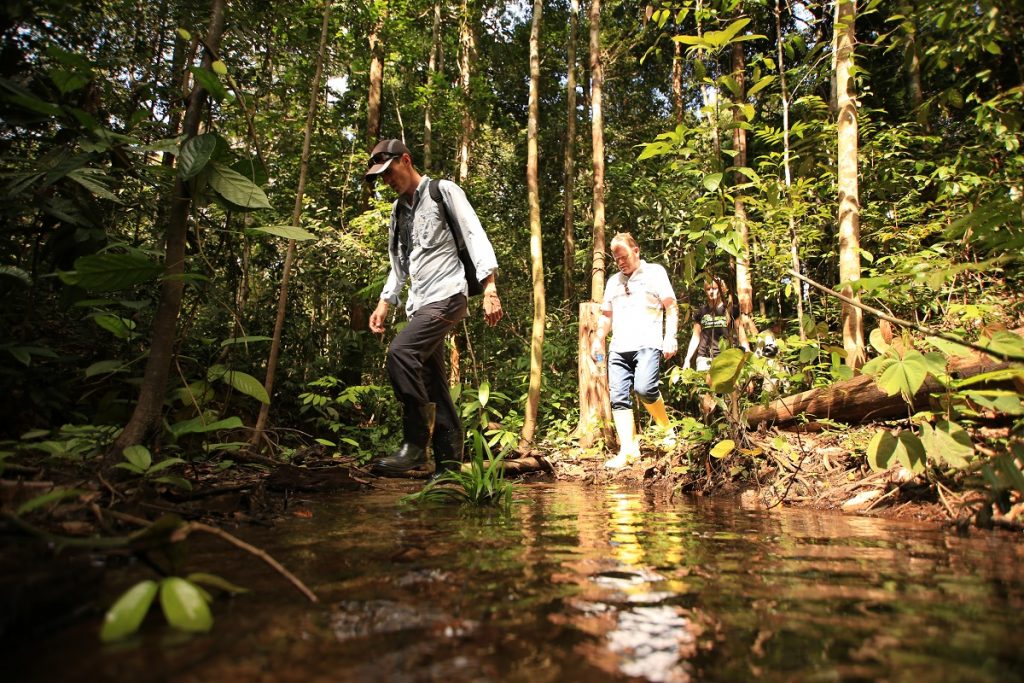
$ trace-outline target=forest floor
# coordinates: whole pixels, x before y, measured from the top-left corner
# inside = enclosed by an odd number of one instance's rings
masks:
[[[547,455],[555,478],[595,484],[611,483],[700,496],[733,496],[746,508],[774,509],[785,506],[834,511],[838,513],[926,521],[963,530],[973,525],[996,526],[1017,531],[1024,530],[1024,504],[1019,502],[1004,513],[993,507],[989,492],[974,486],[966,477],[940,478],[914,474],[900,464],[878,473],[869,467],[863,450],[877,426],[795,431],[765,428],[747,435],[749,447],[720,459],[709,456],[707,447],[677,447],[670,450],[642,440],[642,458],[617,472],[604,468],[605,454],[590,454],[579,449]]]

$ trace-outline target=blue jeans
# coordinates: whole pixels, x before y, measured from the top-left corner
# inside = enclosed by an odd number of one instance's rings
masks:
[[[610,401],[613,410],[632,409],[631,394],[634,390],[642,402],[650,404],[657,401],[660,396],[659,386],[662,351],[654,348],[642,348],[636,351],[622,352],[609,352],[608,370]]]

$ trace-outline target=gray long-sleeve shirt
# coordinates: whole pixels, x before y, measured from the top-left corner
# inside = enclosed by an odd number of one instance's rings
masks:
[[[400,196],[394,203],[389,228],[389,254],[391,270],[379,298],[394,306],[400,302],[399,295],[407,279],[412,280],[405,309],[410,318],[418,308],[447,298],[458,293],[468,294],[468,287],[455,242],[438,205],[433,201],[428,190],[429,178],[423,175],[410,203]],[[460,227],[475,268],[478,280],[482,281],[497,269],[496,255],[475,211],[459,186],[443,179],[438,185],[450,217]]]

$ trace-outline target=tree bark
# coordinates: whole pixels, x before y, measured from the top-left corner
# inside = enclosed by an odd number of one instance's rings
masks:
[[[852,72],[854,53],[855,0],[838,0],[836,12],[837,16],[835,31],[838,126],[839,253],[839,279],[843,284],[842,293],[855,301],[860,301],[860,293],[854,291],[850,283],[860,278],[858,167],[858,126],[855,85]],[[844,303],[842,311],[843,345],[846,352],[846,365],[855,369],[864,364],[865,350],[862,311],[855,306]]]
[[[540,68],[540,36],[543,0],[534,0],[530,42],[530,78],[528,116],[527,162],[527,182],[531,240],[531,257],[534,313],[531,340],[531,355],[530,378],[519,448],[520,453],[529,453],[534,444],[541,389],[544,330],[546,319],[544,274],[542,252],[542,236],[538,173],[538,135]]]
[[[299,226],[301,219],[304,193],[308,174],[312,135],[318,104],[331,12],[331,4],[329,0],[324,4],[322,27],[314,76],[310,86],[310,98],[304,130],[304,136],[295,201],[290,225]],[[264,386],[268,396],[273,400],[273,389],[285,318],[290,277],[295,254],[295,239],[289,239],[284,263],[275,323],[267,365]],[[270,404],[261,404],[260,411],[250,439],[250,445],[258,446],[263,436],[269,414]]]
[[[789,114],[790,101],[785,68],[781,18],[781,0],[776,0],[774,9],[777,41],[777,58],[780,77],[782,118],[783,122],[783,161],[786,196],[787,215],[789,230],[791,264],[794,271],[800,273],[799,245],[795,221],[792,191],[791,156]],[[792,283],[796,298],[797,320],[801,342],[806,340],[806,331],[804,327],[803,294],[803,284],[798,280]]]
[[[579,367],[580,423],[577,430],[578,443],[581,447],[586,448],[593,446],[599,436],[603,436],[606,443],[614,443],[614,435],[605,364],[597,365],[590,355],[591,346],[597,330],[597,323],[601,315],[599,303],[591,302],[580,303],[579,318],[579,338],[578,351]]]
[[[176,173],[165,235],[164,273],[160,289],[160,298],[153,318],[150,347],[138,401],[126,426],[104,459],[104,468],[111,469],[127,446],[141,444],[151,429],[160,423],[176,336],[177,323],[183,298],[188,218],[193,203],[188,185]],[[210,70],[224,30],[226,0],[212,0],[211,17],[205,43],[209,48],[204,55],[201,68]],[[207,92],[197,81],[189,97],[182,130],[184,139],[189,139],[197,135],[207,102]]]
[[[476,47],[471,18],[471,9],[468,0],[463,0],[462,7],[462,20],[460,24],[460,87],[463,98],[463,106],[462,126],[458,156],[459,160],[459,184],[464,183],[468,175],[471,142],[474,126],[470,104],[471,94],[470,88],[473,59]]]
[[[576,45],[578,36],[579,0],[571,0],[569,35],[567,45],[567,117],[566,140],[564,152],[564,182],[563,186],[564,198],[563,229],[564,244],[563,255],[563,299],[567,302],[574,298],[575,243],[574,234],[574,196],[575,174],[574,165],[576,126]]]
[[[384,5],[374,23],[367,38],[370,50],[370,57],[367,108],[367,126],[365,142],[368,155],[380,137],[382,92],[383,82],[383,64],[384,60],[383,47],[380,37],[386,15],[386,5]],[[363,183],[359,206],[361,214],[368,209],[372,190],[370,183]]]
[[[744,419],[751,429],[764,422],[785,425],[803,418],[829,419],[853,424],[908,416],[908,406],[900,394],[889,396],[878,387],[873,376],[860,375],[851,379],[776,400],[765,406],[753,406],[745,411]],[[960,379],[1010,366],[1002,360],[996,360],[983,353],[972,352],[970,356],[951,358],[948,364],[948,372],[952,377]],[[942,391],[942,386],[930,375],[914,397],[914,405],[921,405],[929,394]]]
[[[441,34],[440,30],[441,18],[441,0],[435,0],[433,7],[433,16],[431,49],[428,64],[428,87],[433,88],[434,77],[438,68],[438,59],[441,48]],[[427,97],[424,109],[423,159],[424,174],[430,175],[432,161],[432,97]]]
[[[733,190],[734,204],[734,219],[739,238],[739,254],[736,260],[736,290],[740,315],[739,323],[749,330],[754,326],[751,317],[753,309],[752,287],[750,269],[750,256],[749,223],[742,190],[734,186]],[[746,121],[742,106],[746,98],[745,77],[745,60],[743,42],[737,42],[732,44],[732,75],[738,86],[737,101],[733,109],[734,123],[739,124]],[[747,148],[746,129],[740,125],[735,125],[733,133],[733,143],[736,154],[734,163],[737,168],[747,167]],[[748,178],[737,170],[734,174],[734,184],[737,186],[748,182]]]
[[[590,46],[591,118],[593,174],[593,242],[591,282],[591,303],[581,303],[578,352],[580,405],[580,422],[577,429],[579,444],[584,447],[592,446],[598,433],[605,432],[607,441],[611,440],[611,417],[607,381],[602,368],[596,367],[590,356],[591,343],[596,332],[605,282],[605,260],[604,149],[602,99],[603,77],[603,58],[600,45],[600,0],[592,0],[590,11]]]

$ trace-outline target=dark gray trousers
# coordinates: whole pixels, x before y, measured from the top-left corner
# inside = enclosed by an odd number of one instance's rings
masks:
[[[460,418],[449,391],[444,339],[450,330],[467,315],[467,298],[460,293],[444,300],[426,305],[418,309],[390,344],[387,354],[386,367],[396,397],[404,406],[403,434],[406,439],[421,440],[426,428],[422,419],[422,407],[431,402],[436,403],[436,421],[435,432],[438,436],[445,435],[460,444],[464,437]]]

